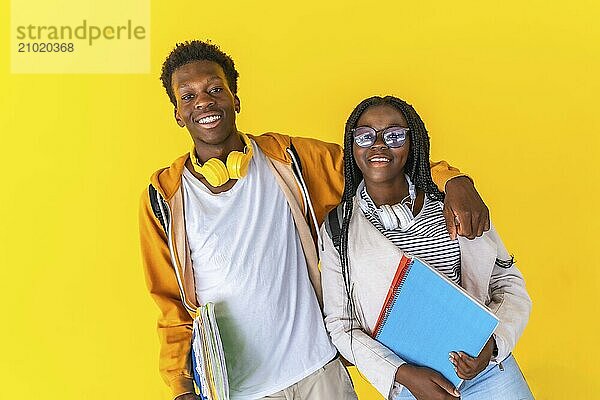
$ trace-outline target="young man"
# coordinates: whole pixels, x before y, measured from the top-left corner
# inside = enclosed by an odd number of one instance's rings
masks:
[[[318,229],[328,211],[339,203],[343,186],[341,148],[337,145],[304,138],[293,138],[275,133],[253,136],[238,132],[236,125],[236,113],[240,112],[240,101],[237,95],[237,72],[231,59],[214,45],[197,40],[177,45],[164,62],[161,79],[174,108],[176,124],[187,129],[194,143],[192,150],[152,176],[149,188],[143,193],[140,214],[140,229],[142,252],[148,288],[161,311],[158,328],[161,343],[160,368],[163,377],[178,400],[195,399],[190,367],[190,346],[192,319],[198,304],[214,302],[227,362],[231,399],[281,398],[324,399],[356,399],[349,377],[326,333],[321,312],[321,287],[316,248]],[[468,178],[450,179],[461,174],[444,162],[431,166],[436,182],[446,192],[449,227],[456,235],[455,214],[460,222],[458,233],[468,236],[480,235],[488,223],[487,210]]]

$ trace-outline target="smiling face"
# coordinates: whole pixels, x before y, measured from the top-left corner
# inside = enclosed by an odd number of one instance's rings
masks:
[[[171,80],[172,86],[177,102],[175,110],[175,118],[179,126],[187,128],[198,149],[204,145],[215,146],[225,146],[227,142],[237,140],[237,130],[235,122],[235,113],[240,111],[240,105],[239,98],[231,92],[221,65],[211,61],[196,61],[179,67],[173,72]]]
[[[410,138],[408,135],[403,146],[396,148],[390,148],[384,142],[380,131],[375,142],[372,146],[366,148],[360,147],[355,143],[353,143],[353,155],[357,165],[361,171],[365,180],[367,187],[371,184],[393,184],[405,182],[404,173],[404,169],[410,150]],[[362,114],[357,122],[356,127],[367,126],[379,131],[392,126],[403,127],[408,127],[405,117],[398,109],[390,105],[384,104],[367,108]]]

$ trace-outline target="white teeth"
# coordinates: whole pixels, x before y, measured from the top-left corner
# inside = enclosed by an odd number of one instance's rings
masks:
[[[197,120],[197,123],[204,124],[206,124],[214,122],[222,118],[221,117],[220,115],[211,115],[213,116],[208,116]]]
[[[388,162],[390,161],[386,158],[380,157],[375,157],[368,160],[371,162]]]

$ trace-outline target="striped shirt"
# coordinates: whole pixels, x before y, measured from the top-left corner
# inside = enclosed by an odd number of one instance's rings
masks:
[[[421,211],[416,215],[414,224],[404,232],[397,230],[386,230],[383,226],[375,212],[377,208],[373,201],[368,194],[364,186],[360,192],[361,198],[366,201],[367,209],[362,211],[366,218],[386,237],[395,245],[409,256],[417,257],[442,273],[459,286],[461,281],[460,264],[460,250],[458,240],[451,240],[447,230],[443,213],[443,203],[435,200],[429,199],[426,195]]]

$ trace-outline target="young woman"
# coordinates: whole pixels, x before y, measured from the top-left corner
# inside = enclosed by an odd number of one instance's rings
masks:
[[[531,305],[522,277],[493,227],[480,238],[451,240],[446,229],[442,212],[444,194],[438,190],[431,178],[429,164],[429,137],[422,121],[411,105],[397,98],[389,96],[367,98],[357,106],[348,119],[345,131],[345,188],[342,202],[336,211],[342,228],[338,250],[328,233],[331,229],[328,220],[322,229],[321,261],[326,325],[334,343],[342,355],[356,366],[359,370],[386,399],[455,399],[459,397],[464,400],[513,399],[533,399],[532,395],[511,353],[527,322]],[[370,336],[403,253],[419,258],[435,268],[490,308],[500,320],[499,326],[480,354],[471,356],[459,351],[450,353],[449,358],[455,368],[458,376],[466,380],[459,391],[440,374],[431,369],[409,364]]]

